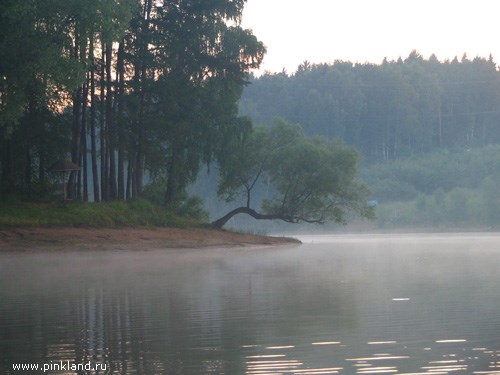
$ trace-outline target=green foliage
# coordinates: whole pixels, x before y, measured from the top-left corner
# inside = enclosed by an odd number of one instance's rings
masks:
[[[176,214],[180,216],[193,219],[204,222],[208,220],[208,214],[203,208],[203,200],[201,197],[193,195],[189,196],[186,194],[185,198],[179,201],[176,206],[175,209]]]
[[[500,226],[500,192],[499,188],[500,178],[500,174],[495,176],[490,176],[485,179],[484,180],[479,190],[481,199],[480,206],[483,216],[483,221],[492,225]]]
[[[75,88],[77,81],[83,77],[77,74],[73,68],[77,67],[64,51],[64,36],[51,27],[54,23],[54,14],[50,15],[45,12],[46,6],[50,7],[54,0],[42,6],[36,2],[21,2],[8,0],[0,3],[0,130],[6,132],[2,135],[7,137],[13,131],[27,104],[32,94],[32,81],[44,82],[45,88],[36,93],[36,99],[41,106],[47,103],[48,94],[62,87]]]
[[[114,35],[123,33],[130,20],[133,4],[140,5],[138,0],[117,1],[113,0],[100,1],[96,0],[83,1],[69,0],[26,1],[20,2],[7,0],[0,3],[0,150],[0,193],[21,190],[34,190],[30,185],[44,183],[47,168],[58,158],[66,158],[71,149],[70,144],[85,137],[78,126],[81,114],[72,107],[72,117],[67,123],[67,113],[62,113],[63,108],[68,105],[71,97],[74,105],[89,72],[94,67],[94,61],[89,61],[87,51],[96,47],[88,44],[100,30],[107,26],[117,29]]]
[[[427,195],[421,194],[414,200],[384,204],[377,207],[377,214],[378,224],[383,228],[421,228],[433,230],[476,228],[480,228],[496,226],[500,223],[498,220],[495,222],[485,216],[483,196],[477,191],[472,189],[456,188],[447,193],[442,190],[437,190],[433,195]]]
[[[39,226],[73,226],[96,227],[119,227],[156,226],[183,227],[201,225],[200,221],[191,216],[181,217],[171,210],[160,207],[144,199],[135,199],[127,202],[87,203],[29,203],[13,200],[0,202],[0,227]]]
[[[242,120],[238,118],[237,105],[250,69],[258,67],[266,49],[250,31],[241,29],[239,23],[244,1],[222,1],[202,1],[187,2],[181,1],[166,1],[146,16],[134,20],[133,27],[126,49],[141,76],[141,81],[135,80],[131,83],[141,97],[143,112],[142,125],[145,138],[137,140],[147,158],[147,167],[154,175],[166,177],[167,181],[164,197],[166,203],[175,205],[178,193],[196,178],[201,162],[209,162],[220,149],[226,136],[241,124]]]
[[[304,133],[310,136],[321,135],[332,139],[337,137],[354,146],[361,152],[366,163],[397,159],[438,150],[482,146],[500,142],[500,131],[497,125],[500,114],[500,76],[492,59],[477,58],[470,60],[439,62],[435,57],[425,61],[415,50],[407,59],[399,61],[384,61],[381,65],[367,64],[354,64],[350,62],[338,61],[332,64],[303,64],[291,75],[283,73],[265,74],[253,80],[244,92],[240,106],[240,114],[251,116],[258,123],[268,124],[274,116],[279,116],[290,122],[304,124]]]
[[[343,145],[338,142],[330,142],[323,139],[304,139],[287,145],[274,154],[269,171],[270,181],[276,192],[275,198],[263,201],[263,210],[268,214],[278,213],[296,218],[301,221],[322,223],[326,221],[345,222],[345,218],[349,209],[362,213],[369,211],[364,205],[363,200],[367,192],[362,185],[358,184],[354,181],[358,156],[354,149]]]
[[[283,148],[296,143],[302,138],[301,128],[297,125],[293,126],[278,118],[276,118],[271,127],[256,127],[252,129],[249,128],[238,137],[231,140],[231,143],[227,143],[224,152],[219,160],[220,170],[220,178],[218,188],[218,194],[227,202],[232,201],[243,195],[247,200],[247,206],[250,206],[250,195],[259,180],[263,179],[265,174],[268,173],[279,154]]]
[[[383,203],[387,202],[408,200],[415,199],[419,193],[429,195],[440,189],[447,193],[457,187],[473,189],[478,189],[488,176],[500,176],[500,146],[491,145],[483,148],[476,148],[453,152],[447,151],[437,152],[368,166],[362,169],[361,177],[370,187],[373,197]]]
[[[190,195],[184,191],[179,191],[173,204],[168,205],[168,210],[176,214],[177,216],[191,219],[199,221],[208,221],[208,213],[203,208],[203,199],[195,195]],[[165,179],[160,178],[145,187],[143,194],[145,200],[158,207],[166,207],[164,196],[167,183]]]
[[[383,185],[373,185],[374,196],[378,198],[381,204],[377,207],[377,216],[379,225],[383,227],[417,227],[429,229],[468,228],[500,228],[500,197],[498,189],[500,182],[500,170],[497,165],[500,157],[500,148],[496,146],[489,146],[482,149],[476,149],[462,152],[433,154],[425,157],[380,165],[365,171],[365,177],[376,180],[377,172],[385,177],[391,172],[393,180],[384,179],[380,181],[390,181],[393,186],[411,186],[415,193],[409,197],[402,197],[397,193],[384,199],[382,195],[378,196],[382,191]],[[439,165],[449,165],[441,171],[445,178],[432,180],[424,176],[435,175],[435,171],[423,176],[418,176],[429,183],[430,187],[423,189],[418,184],[408,185],[410,171],[417,170],[425,170],[424,165],[428,168],[435,168]],[[404,173],[400,173],[403,168]],[[414,181],[418,180],[415,176]]]
[[[54,0],[22,2],[7,0],[0,3],[0,195],[22,190],[35,192],[34,186],[47,184],[47,169],[56,159],[70,159],[81,167],[80,173],[71,173],[68,182],[69,196],[74,199],[89,200],[90,171],[92,175],[94,200],[127,199],[140,196],[146,175],[166,181],[163,194],[155,194],[176,213],[201,218],[205,215],[200,208],[199,199],[184,195],[187,185],[195,180],[201,163],[211,161],[223,148],[224,140],[248,125],[249,119],[239,118],[237,104],[251,69],[259,67],[266,48],[251,32],[240,27],[244,0],[189,1],[115,0]]]
[[[376,199],[383,202],[398,201],[403,201],[413,199],[419,194],[416,188],[410,184],[404,181],[399,181],[395,179],[389,178],[385,178],[381,177],[374,179],[375,181],[369,184],[371,192]]]
[[[315,223],[323,223],[327,221],[345,222],[348,213],[354,212],[366,217],[372,217],[371,209],[367,205],[366,199],[368,192],[365,186],[355,181],[358,156],[355,150],[338,142],[334,142],[319,138],[307,138],[303,136],[300,127],[289,124],[277,118],[271,127],[257,128],[236,141],[233,145],[229,146],[230,151],[221,166],[221,177],[218,192],[227,202],[238,198],[238,193],[246,195],[246,205],[235,210],[213,224],[221,227],[233,215],[239,213],[247,213],[258,219],[278,219],[292,223],[304,222]],[[260,181],[267,181],[272,191],[270,197],[262,201],[262,215],[250,207],[252,191]]]

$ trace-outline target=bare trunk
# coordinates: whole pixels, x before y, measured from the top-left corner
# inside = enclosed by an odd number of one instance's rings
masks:
[[[112,46],[109,42],[106,46],[106,115],[107,141],[108,145],[107,149],[109,157],[109,193],[110,199],[116,199],[117,195],[116,176],[115,144],[115,132],[113,106],[113,97],[111,68],[112,62]]]
[[[8,193],[13,191],[15,183],[15,180],[13,170],[14,157],[12,140],[8,137],[4,142],[2,146],[3,155],[1,164],[2,168],[2,177],[1,181],[2,181],[1,191],[4,193]]]
[[[81,154],[81,142],[82,110],[82,105],[83,87],[79,87],[73,94],[73,115],[72,138],[72,162],[80,166]],[[76,187],[78,172],[73,170],[70,174],[68,184],[68,198],[73,199],[77,197],[77,185]],[[85,51],[81,44],[81,36],[78,30],[75,30],[75,34],[74,55],[75,59],[83,59],[85,56]]]
[[[174,145],[172,152],[171,159],[169,164],[168,171],[167,185],[165,195],[165,202],[167,205],[174,202],[177,188],[177,150]]]
[[[139,112],[137,122],[136,121],[137,129],[136,158],[134,168],[133,196],[139,196],[142,191],[144,168],[145,164],[144,141],[145,137],[144,120],[146,101],[145,88],[145,84],[147,80],[147,69],[143,62],[136,65],[136,78],[140,97]],[[143,14],[143,33],[147,31],[145,29],[149,29],[149,24],[152,7],[152,0],[144,0]],[[143,40],[139,40],[139,54],[145,54],[147,51],[147,43]]]
[[[124,82],[125,78],[124,65],[124,46],[122,41],[119,46],[117,67],[118,73],[118,94],[117,92],[118,110],[116,125],[118,129],[118,163],[117,167],[118,187],[118,199],[122,200],[125,198],[124,173],[125,138],[124,123]]]
[[[82,165],[83,170],[81,171],[82,175],[83,195],[83,201],[88,202],[88,176],[87,167],[88,157],[87,134],[87,117],[88,95],[88,91],[89,77],[87,74],[87,81],[84,87],[83,94],[82,117],[81,135],[82,149],[81,155],[82,161],[81,165]]]
[[[44,136],[43,136],[45,131],[44,131],[40,133],[42,134],[42,135],[39,140],[39,158],[38,173],[38,177],[39,183],[43,185],[45,182],[45,167],[46,169],[45,162],[45,147]],[[44,126],[44,124],[41,125]]]
[[[241,214],[247,214],[258,220],[282,220],[288,222],[295,222],[294,218],[284,215],[272,214],[268,215],[259,213],[252,209],[248,207],[240,207],[233,210],[221,218],[211,223],[212,226],[219,229],[223,227],[230,219],[236,215]]]
[[[78,88],[73,96],[73,115],[72,138],[72,162],[79,166],[79,161],[81,138],[81,111],[82,105],[81,101],[82,93],[82,88]],[[73,170],[70,174],[68,184],[68,198],[72,199],[76,198],[77,191],[76,186],[78,172]]]
[[[145,98],[144,90],[141,86],[139,117],[137,124],[138,130],[137,150],[135,166],[135,183],[134,196],[140,195],[142,191],[142,187],[144,168],[144,124],[143,120],[144,116]]]
[[[32,172],[31,163],[32,165],[31,149],[28,142],[26,144],[25,154],[25,158],[24,181],[25,185],[30,189]]]
[[[132,186],[133,180],[133,175],[132,160],[130,159],[128,160],[127,173],[126,193],[126,199],[128,200],[132,198],[132,194],[133,190]]]
[[[96,135],[96,107],[95,84],[95,70],[92,66],[90,81],[90,95],[91,99],[90,118],[91,151],[92,174],[93,182],[93,194],[95,203],[100,201],[99,184],[99,179],[97,165],[97,158]],[[94,39],[92,33],[91,37],[90,48],[90,59],[93,65],[94,61]]]
[[[105,52],[105,46],[103,41],[101,44],[101,56],[100,99],[100,146],[101,181],[101,192],[103,201],[109,201],[109,177],[107,165],[107,149],[106,132],[105,109]]]

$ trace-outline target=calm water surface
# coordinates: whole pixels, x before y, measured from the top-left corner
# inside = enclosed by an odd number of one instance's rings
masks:
[[[151,251],[0,253],[0,373],[13,374],[12,364],[19,363],[89,362],[107,364],[107,373],[130,374],[377,374],[381,373],[432,374],[500,374],[500,234],[455,234],[451,235],[390,235],[303,236],[301,246],[253,249],[249,248]],[[71,374],[86,372],[66,370],[58,373]]]

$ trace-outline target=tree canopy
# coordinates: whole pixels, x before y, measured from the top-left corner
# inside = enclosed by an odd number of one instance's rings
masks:
[[[257,219],[280,220],[291,223],[305,222],[322,224],[328,221],[343,223],[349,214],[356,213],[364,217],[372,217],[373,213],[367,202],[368,191],[365,186],[356,181],[356,168],[358,161],[358,154],[354,149],[336,141],[331,141],[324,138],[304,138],[300,127],[291,125],[282,120],[277,119],[272,126],[258,128],[236,140],[228,149],[228,153],[221,164],[221,176],[218,193],[228,201],[237,200],[240,195],[245,198],[246,204],[235,209],[212,223],[217,227],[223,227],[234,215],[245,213]],[[258,204],[252,207],[252,193],[258,183],[267,183],[270,193],[268,198],[264,199],[259,210]]]
[[[168,0],[161,1],[145,0],[65,1],[57,0],[20,2],[7,0],[0,3],[0,180],[0,194],[35,190],[46,183],[48,166],[58,159],[69,159],[81,167],[79,172],[72,172],[69,178],[68,192],[71,198],[85,200],[123,200],[141,195],[145,178],[165,181],[164,199],[167,204],[175,204],[188,183],[196,176],[200,163],[210,161],[219,150],[220,140],[239,130],[242,120],[238,118],[237,104],[251,69],[258,67],[265,52],[264,45],[250,32],[239,27],[245,0],[192,1]]]
[[[356,64],[344,61],[337,61],[331,64],[312,64],[305,62],[293,73],[269,73],[253,79],[251,85],[245,90],[240,107],[242,115],[249,115],[258,123],[269,123],[276,115],[288,121],[303,124],[305,135],[321,135],[331,138],[339,138],[359,149],[365,162],[375,162],[396,159],[438,150],[477,147],[500,142],[500,129],[497,125],[500,120],[500,75],[492,58],[464,58],[440,62],[434,55],[426,60],[414,50],[407,58],[394,61],[385,60],[380,64]]]

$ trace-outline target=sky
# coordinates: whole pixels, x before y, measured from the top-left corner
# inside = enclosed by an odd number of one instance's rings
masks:
[[[491,53],[496,62],[500,62],[500,1],[496,0],[247,0],[243,15],[242,26],[249,29],[266,45],[268,51],[260,70],[256,74],[266,71],[279,72],[284,68],[290,73],[294,72],[299,64],[306,60],[313,63],[332,62],[340,60],[362,63],[381,63],[385,56],[390,60],[407,57],[412,50],[416,50],[427,59],[433,52],[439,60],[452,59],[456,56],[460,59],[465,52],[469,58],[478,56],[487,58]]]

